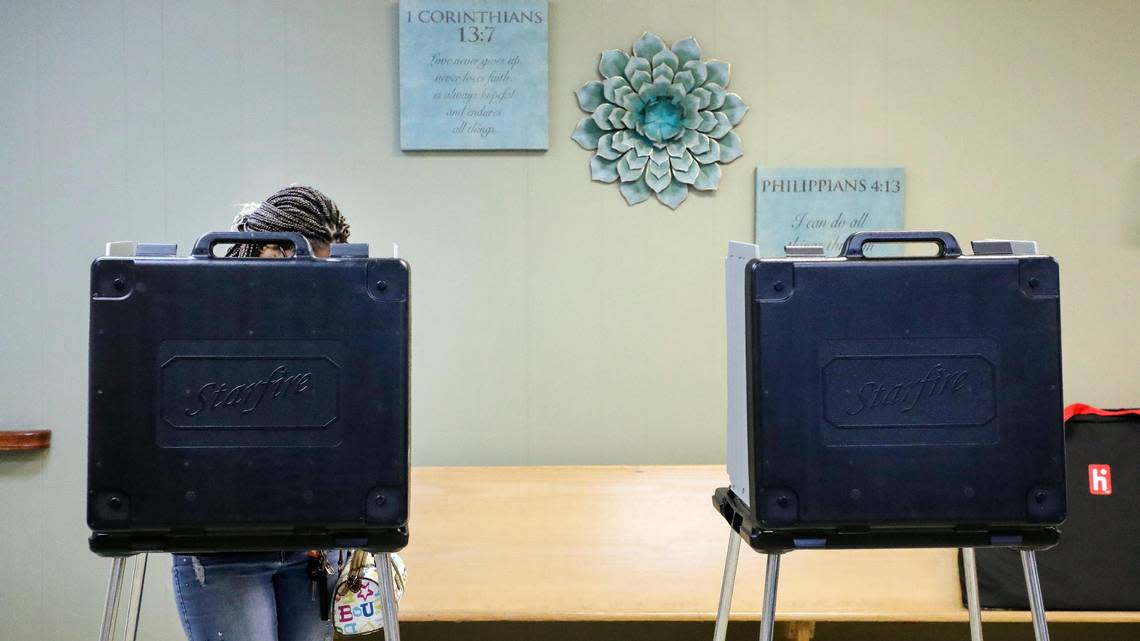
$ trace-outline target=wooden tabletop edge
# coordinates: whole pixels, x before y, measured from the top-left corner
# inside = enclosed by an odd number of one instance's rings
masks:
[[[728,476],[724,463],[713,463],[711,464],[569,464],[547,465],[457,466],[447,465],[411,465],[412,471],[444,472],[445,471],[490,473],[520,471],[580,472],[612,471],[661,470],[666,469],[691,470],[721,470]]]
[[[509,610],[498,612],[456,610],[427,613],[401,612],[401,620],[408,622],[712,622],[715,618],[715,612],[618,612],[558,611],[542,612]],[[964,610],[958,611],[878,612],[777,612],[776,620],[783,622],[817,622],[854,623],[893,622],[964,623],[968,621],[968,613]],[[1051,611],[1045,616],[1050,623],[1140,623],[1140,612],[1118,611]],[[984,622],[1005,623],[1030,621],[1029,611],[983,610],[982,617]],[[732,621],[760,621],[760,612],[732,612]]]

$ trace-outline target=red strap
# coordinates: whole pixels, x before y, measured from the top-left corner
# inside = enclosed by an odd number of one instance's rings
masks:
[[[1134,414],[1140,416],[1140,409],[1103,410],[1090,405],[1077,403],[1067,406],[1064,410],[1064,421],[1067,422],[1075,415],[1087,415],[1089,414],[1101,416],[1118,416]]]

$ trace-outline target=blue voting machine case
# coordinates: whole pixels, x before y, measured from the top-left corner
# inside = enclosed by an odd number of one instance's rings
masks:
[[[92,550],[117,556],[142,551],[189,552],[348,548],[394,551],[406,545],[408,508],[408,419],[409,271],[403,260],[368,258],[366,245],[332,245],[330,259],[314,258],[304,237],[288,234],[216,233],[200,238],[190,257],[178,257],[162,246],[142,246],[130,256],[98,258],[91,267],[88,508]],[[245,242],[293,245],[294,256],[283,259],[242,259],[217,256],[214,245]]]
[[[944,232],[868,232],[851,235],[838,258],[791,249],[787,257],[730,256],[728,265],[730,398],[729,459],[731,486],[715,493],[714,504],[756,549],[772,552],[799,548],[1048,546],[1054,543],[1066,510],[1062,413],[1059,290],[1057,262],[1017,243],[975,243],[974,255],[964,255],[954,237]],[[938,248],[934,256],[871,258],[863,250],[872,243],[923,243]]]

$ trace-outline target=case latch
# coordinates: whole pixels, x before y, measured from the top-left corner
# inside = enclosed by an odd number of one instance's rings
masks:
[[[824,248],[822,245],[784,245],[785,256],[790,258],[813,257],[825,257]]]
[[[993,256],[1038,255],[1037,241],[1021,240],[984,239],[970,242],[974,255],[987,256]]]

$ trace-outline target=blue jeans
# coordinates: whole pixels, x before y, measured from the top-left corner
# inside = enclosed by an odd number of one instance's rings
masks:
[[[331,641],[333,634],[332,621],[321,621],[319,592],[307,573],[308,559],[305,552],[271,552],[183,555],[174,553],[172,576],[179,614],[188,641]],[[337,552],[329,553],[335,572],[328,577],[330,595],[336,576]]]

